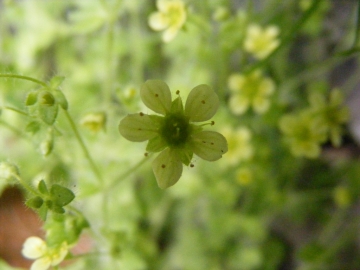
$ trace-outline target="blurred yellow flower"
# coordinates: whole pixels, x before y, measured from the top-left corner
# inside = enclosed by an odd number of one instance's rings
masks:
[[[346,123],[349,119],[349,112],[348,107],[343,105],[344,99],[342,94],[339,89],[335,89],[331,91],[328,101],[325,96],[318,93],[312,93],[309,98],[310,106],[310,113],[312,113],[325,128],[331,142],[334,146],[338,147],[341,143],[341,139],[343,130],[342,125]]]
[[[351,202],[351,198],[350,193],[348,188],[344,186],[339,186],[334,189],[334,200],[337,206],[341,207],[345,207],[349,206]]]
[[[247,29],[247,31],[244,43],[244,49],[258,59],[262,59],[268,56],[272,51],[278,47],[280,43],[277,38],[280,32],[278,27],[272,25],[265,28],[255,24],[250,24]]]
[[[228,82],[228,86],[232,93],[232,95],[230,98],[229,104],[231,111],[235,114],[242,114],[246,112],[251,105],[255,112],[259,114],[265,113],[269,109],[270,105],[269,97],[274,93],[275,89],[275,85],[273,81],[269,78],[263,76],[261,71],[257,70],[247,75],[237,74],[233,74],[229,77]]]
[[[48,247],[45,241],[38,237],[34,236],[27,238],[23,246],[22,253],[26,258],[35,260],[31,266],[30,270],[46,270],[50,268],[50,266],[55,266],[59,264],[63,261],[66,256],[68,252],[68,246],[66,242],[63,242],[60,246],[52,248]]]
[[[152,29],[158,31],[164,31],[162,38],[164,42],[170,42],[176,35],[180,28],[184,25],[186,18],[186,11],[185,6],[183,1],[179,0],[157,0],[157,7],[159,11],[152,13],[149,18],[149,24]]]
[[[244,186],[248,185],[252,182],[253,178],[253,174],[251,170],[248,168],[241,168],[236,171],[236,180],[239,184]]]
[[[100,131],[101,130],[105,130],[106,126],[106,114],[103,112],[96,112],[92,113],[89,113],[84,116],[81,120],[80,124],[89,130],[95,133]]]
[[[321,145],[326,139],[326,131],[323,125],[315,118],[310,114],[305,112],[298,115],[286,115],[281,118],[279,123],[281,131],[284,133],[286,142],[289,146],[292,154],[295,156],[304,156],[310,158],[315,158],[319,156],[321,151]]]
[[[253,155],[253,147],[250,141],[252,136],[251,132],[248,128],[244,127],[240,127],[234,130],[226,126],[221,132],[227,140],[228,144],[228,154],[223,157],[223,161],[230,165],[235,165],[242,161],[245,161],[251,159]]]

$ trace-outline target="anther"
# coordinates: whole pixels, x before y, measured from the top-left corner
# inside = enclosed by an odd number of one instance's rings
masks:
[[[145,114],[141,112],[140,111],[139,115],[142,116]]]
[[[211,124],[212,126],[215,125],[215,121],[211,121]]]
[[[144,154],[145,157],[148,157],[148,153],[146,151]]]
[[[177,89],[176,94],[179,95],[180,91],[178,90]]]
[[[158,97],[158,94],[155,94],[155,97]]]
[[[161,167],[164,168],[167,166],[164,164],[162,164]]]
[[[204,104],[205,104],[205,100],[202,100],[201,103]]]
[[[194,164],[190,164],[190,166],[192,169],[195,165]]]

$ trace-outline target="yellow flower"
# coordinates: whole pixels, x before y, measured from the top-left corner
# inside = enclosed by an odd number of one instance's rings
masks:
[[[246,35],[244,43],[244,50],[254,55],[257,59],[262,59],[268,56],[272,51],[278,47],[280,42],[277,38],[279,34],[279,28],[276,26],[269,26],[265,28],[261,28],[260,25],[252,24],[248,26]]]
[[[323,125],[333,145],[337,147],[341,145],[341,138],[343,130],[342,125],[348,121],[349,117],[349,111],[347,107],[343,106],[344,99],[342,94],[339,89],[335,89],[331,91],[328,101],[323,95],[318,93],[314,93],[310,95],[309,100],[311,107],[309,111],[317,118],[319,123]]]
[[[48,247],[45,241],[38,237],[31,236],[33,237],[28,237],[23,246],[22,253],[26,258],[35,260],[31,266],[30,270],[47,270],[51,266],[55,266],[59,264],[63,261],[66,256],[68,252],[68,246],[66,242],[63,242],[60,246],[54,247]]]
[[[241,168],[236,171],[236,179],[239,184],[245,186],[249,185],[252,181],[253,179],[253,175],[252,171],[248,168]]]
[[[344,186],[337,186],[334,190],[334,195],[333,193],[335,203],[340,207],[344,208],[349,206],[351,202],[351,196],[348,188]]]
[[[252,136],[251,132],[248,128],[244,127],[240,127],[235,130],[229,129],[231,128],[226,128],[221,132],[228,141],[228,152],[226,156],[224,156],[224,163],[231,165],[235,165],[239,162],[249,160],[253,155],[253,148],[250,141]]]
[[[184,25],[186,18],[186,12],[184,2],[180,0],[157,0],[157,7],[159,11],[152,13],[149,18],[149,24],[151,28],[157,31],[164,31],[162,38],[164,42],[168,42],[172,40],[176,35],[180,28]]]
[[[267,111],[270,107],[270,103],[269,96],[272,95],[275,90],[275,85],[273,81],[269,78],[263,76],[261,72],[257,70],[247,75],[238,74],[234,74],[229,77],[228,82],[228,86],[232,93],[229,103],[230,108],[234,114],[242,114],[246,112],[251,105],[256,113],[262,114]]]
[[[287,115],[283,116],[280,120],[280,128],[285,136],[285,140],[289,146],[292,154],[295,156],[304,156],[310,158],[315,158],[319,156],[321,151],[321,145],[326,139],[326,131],[323,125],[315,118],[311,114],[307,113],[303,113],[299,115]]]

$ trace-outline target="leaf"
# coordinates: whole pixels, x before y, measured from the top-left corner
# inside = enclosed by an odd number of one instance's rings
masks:
[[[27,96],[27,97],[25,101],[25,105],[27,106],[31,106],[35,104],[36,104],[38,97],[39,91],[34,91],[30,92]]]
[[[65,110],[69,109],[68,108],[68,102],[65,96],[62,91],[58,90],[56,90],[53,92],[56,102]]]
[[[57,117],[58,111],[58,107],[57,105],[51,106],[39,104],[38,109],[38,114],[41,120],[43,120],[46,124],[51,125],[53,125]]]
[[[40,192],[41,193],[45,195],[48,195],[49,194],[46,184],[44,180],[41,180],[38,185],[38,189]]]
[[[54,76],[50,81],[50,87],[51,89],[55,89],[59,87],[61,85],[65,78],[64,76]]]
[[[53,200],[56,204],[60,206],[64,206],[70,203],[75,197],[74,193],[69,189],[65,187],[61,186],[57,184],[55,184],[51,186],[50,191],[51,196]]]
[[[26,201],[26,205],[31,208],[37,209],[41,207],[42,206],[44,202],[42,198],[38,196],[37,196],[35,197],[34,197]]]
[[[29,123],[28,124],[25,128],[25,131],[33,134],[37,133],[40,129],[41,128],[41,124],[37,121],[33,121]]]

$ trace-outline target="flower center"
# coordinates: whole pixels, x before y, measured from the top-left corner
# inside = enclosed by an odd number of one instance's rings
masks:
[[[185,116],[181,115],[169,114],[170,115],[166,115],[164,123],[160,130],[160,133],[162,137],[167,143],[170,146],[178,146],[182,145],[186,142],[188,137],[190,133],[190,125],[188,120]]]

